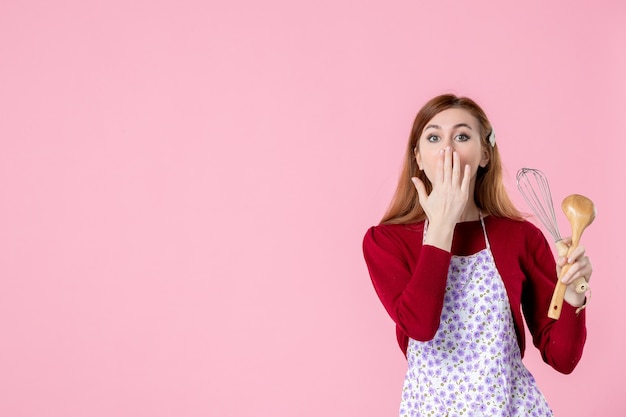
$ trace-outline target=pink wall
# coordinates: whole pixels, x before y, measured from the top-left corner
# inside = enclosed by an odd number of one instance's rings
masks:
[[[471,96],[484,106],[496,127],[513,198],[527,209],[513,184],[516,170],[527,165],[547,172],[556,201],[573,192],[589,195],[598,205],[598,218],[582,238],[595,265],[586,354],[574,374],[564,377],[542,364],[533,348],[526,359],[558,416],[623,415],[626,410],[623,388],[625,337],[623,328],[625,282],[619,247],[625,229],[616,202],[623,199],[624,116],[626,112],[626,9],[623,1],[531,1],[502,6],[490,1],[299,2],[289,1],[55,1],[3,0],[0,4],[0,388],[0,415],[29,417],[180,416],[391,416],[396,414],[405,362],[395,343],[393,325],[376,298],[361,255],[361,239],[367,227],[379,221],[396,183],[402,151],[415,112],[430,96],[450,91]],[[570,228],[560,215],[564,234]]]

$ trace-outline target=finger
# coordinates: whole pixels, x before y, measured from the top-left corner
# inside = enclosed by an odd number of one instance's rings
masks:
[[[580,283],[580,279],[582,278],[585,282],[589,282],[589,277],[580,271],[579,271],[573,275],[563,282],[566,285],[570,285],[574,284],[576,285]]]
[[[579,262],[573,264],[567,269],[566,273],[562,275],[561,281],[566,284],[570,284],[575,281],[580,277],[584,277],[587,282],[589,281],[592,271],[590,264],[586,263],[577,263]]]
[[[423,207],[426,202],[428,197],[427,194],[425,187],[423,183],[420,179],[416,177],[412,177],[411,179],[417,191],[419,201],[422,206]]]
[[[451,183],[455,188],[459,186],[461,182],[460,176],[461,174],[460,159],[459,155],[456,151],[452,151],[452,162]]]
[[[444,170],[445,152],[442,148],[439,152],[437,163],[436,173],[435,178],[435,182],[436,184],[440,184],[443,182],[444,178]]]
[[[593,272],[593,268],[590,262],[588,257],[585,257],[581,259],[580,264],[579,262],[580,267],[578,275],[580,276],[584,276],[588,282]],[[575,280],[578,277],[574,277]]]
[[[462,180],[461,187],[461,191],[468,195],[469,192],[469,188],[471,172],[470,164],[466,164],[464,168],[463,178]]]
[[[568,261],[569,263],[573,263],[575,262],[579,259],[584,256],[585,252],[585,250],[584,246],[580,245],[579,246],[575,248],[570,252],[572,253],[568,253]]]
[[[450,184],[451,183],[452,175],[452,151],[449,146],[447,148],[446,146],[446,151],[444,152],[443,167],[443,182],[446,183]]]
[[[563,277],[562,275],[561,280],[564,284],[568,284],[572,282],[575,278],[574,278],[576,274],[580,271],[580,266],[577,262],[573,264],[569,265],[569,267],[565,269],[564,268],[565,272],[564,274],[562,269]]]

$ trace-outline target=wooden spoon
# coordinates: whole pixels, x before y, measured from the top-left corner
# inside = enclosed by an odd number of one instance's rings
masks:
[[[573,194],[566,197],[562,203],[562,209],[571,224],[572,230],[572,243],[567,253],[568,257],[578,247],[583,231],[592,223],[596,215],[595,207],[593,203],[589,198],[577,194]],[[556,285],[553,295],[548,313],[548,317],[555,319],[559,319],[562,309],[563,299],[567,286],[561,280],[569,268],[569,263],[561,269],[561,273]],[[583,286],[583,292],[587,289],[586,282]],[[582,286],[577,282],[577,290]]]

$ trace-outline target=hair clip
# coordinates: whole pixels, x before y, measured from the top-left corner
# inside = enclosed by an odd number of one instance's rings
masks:
[[[496,140],[494,128],[493,130],[493,127],[488,137],[488,140],[491,146],[494,147],[495,147]]]

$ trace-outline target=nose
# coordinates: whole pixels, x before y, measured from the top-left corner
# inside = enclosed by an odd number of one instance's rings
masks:
[[[455,144],[453,139],[451,135],[445,135],[444,137],[443,135],[441,142],[440,142],[443,149],[449,147],[453,150],[455,150]]]

